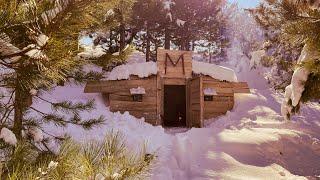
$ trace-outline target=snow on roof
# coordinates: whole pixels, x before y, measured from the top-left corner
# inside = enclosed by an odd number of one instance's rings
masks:
[[[129,79],[130,77],[130,75],[135,75],[141,78],[145,78],[150,76],[152,75],[156,75],[157,73],[157,64],[154,62],[146,62],[142,63],[138,63],[126,64],[115,67],[109,74],[107,78],[107,80],[122,80]]]
[[[141,87],[136,87],[138,88],[131,88],[130,91],[131,94],[134,95],[146,94],[146,93],[145,89]]]
[[[220,80],[225,80],[231,82],[238,82],[237,77],[234,71],[231,69],[213,64],[206,63],[197,61],[193,61],[192,65],[192,69],[195,74],[198,74],[207,75],[213,78]]]
[[[211,88],[205,88],[203,91],[204,95],[212,96],[217,95],[218,95],[215,89]]]
[[[127,64],[141,63],[145,63],[146,61],[146,56],[143,52],[137,51],[132,52],[128,57],[127,60]]]

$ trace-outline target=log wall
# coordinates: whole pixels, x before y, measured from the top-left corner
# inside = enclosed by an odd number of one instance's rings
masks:
[[[111,112],[119,112],[123,113],[127,111],[132,115],[138,118],[144,117],[146,122],[154,125],[158,125],[157,104],[157,79],[155,75],[151,77],[142,79],[132,78],[130,80],[112,81],[106,81],[92,82],[87,84],[85,91],[88,92],[100,92],[104,94],[109,96],[109,103]],[[130,93],[130,88],[136,88],[138,87],[142,87],[146,90],[146,94],[143,95],[142,102],[137,102],[133,101],[132,95]]]
[[[215,90],[217,93],[217,95],[213,96],[213,101],[204,101],[204,118],[205,120],[220,116],[224,114],[228,111],[232,109],[233,109],[234,103],[234,97],[233,84],[229,82],[222,82],[212,78],[206,77],[204,78],[203,79],[203,89],[207,88],[211,88]]]

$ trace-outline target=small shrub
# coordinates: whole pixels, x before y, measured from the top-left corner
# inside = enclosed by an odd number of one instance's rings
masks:
[[[129,151],[126,146],[121,133],[110,131],[102,142],[92,142],[84,144],[80,144],[76,143],[70,139],[66,140],[61,146],[58,154],[57,155],[50,153],[39,153],[31,146],[27,144],[18,144],[8,161],[5,161],[0,165],[1,169],[1,179],[16,180],[24,179],[29,180],[33,179],[44,180],[69,180],[77,179],[100,180],[104,179],[109,180],[138,179],[148,178],[152,162],[156,157],[152,154],[145,154],[145,146],[142,147],[140,153],[136,154]]]

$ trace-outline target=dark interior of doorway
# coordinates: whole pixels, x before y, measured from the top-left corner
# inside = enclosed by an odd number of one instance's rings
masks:
[[[182,85],[165,85],[164,88],[164,126],[169,127],[185,127],[186,125],[186,86]]]

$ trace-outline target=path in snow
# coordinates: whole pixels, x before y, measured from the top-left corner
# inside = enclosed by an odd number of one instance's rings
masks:
[[[209,121],[206,128],[196,129],[181,133],[176,129],[173,142],[171,146],[171,151],[167,152],[167,160],[163,161],[161,167],[164,170],[155,175],[153,179],[255,179],[303,179],[303,177],[297,177],[291,174],[312,177],[320,174],[320,143],[319,139],[320,125],[320,104],[310,103],[306,106],[303,106],[301,115],[294,117],[292,121],[288,122],[283,119],[280,112],[280,104],[282,100],[282,95],[267,89],[268,86],[264,78],[260,76],[256,70],[250,71],[247,67],[242,67],[238,74],[240,81],[247,81],[252,89],[252,94],[236,95],[236,102],[234,110],[219,118]]]
[[[292,122],[287,122],[283,120],[278,109],[280,105],[277,101],[277,97],[272,95],[271,90],[255,90],[251,95],[238,95],[234,111],[230,112],[225,116],[223,116],[203,129],[191,129],[190,131],[176,134],[173,141],[170,152],[168,152],[169,159],[163,162],[162,166],[169,166],[171,170],[166,173],[160,171],[160,175],[156,175],[154,179],[213,179],[283,179],[298,178],[291,175],[290,173],[307,176],[314,176],[320,174],[320,145],[318,137],[312,136],[309,132],[311,126],[302,122],[301,118]],[[305,119],[317,117],[320,121],[320,109],[314,109],[312,106],[303,108],[314,113],[310,116],[304,117]],[[320,125],[315,133],[320,131]]]

